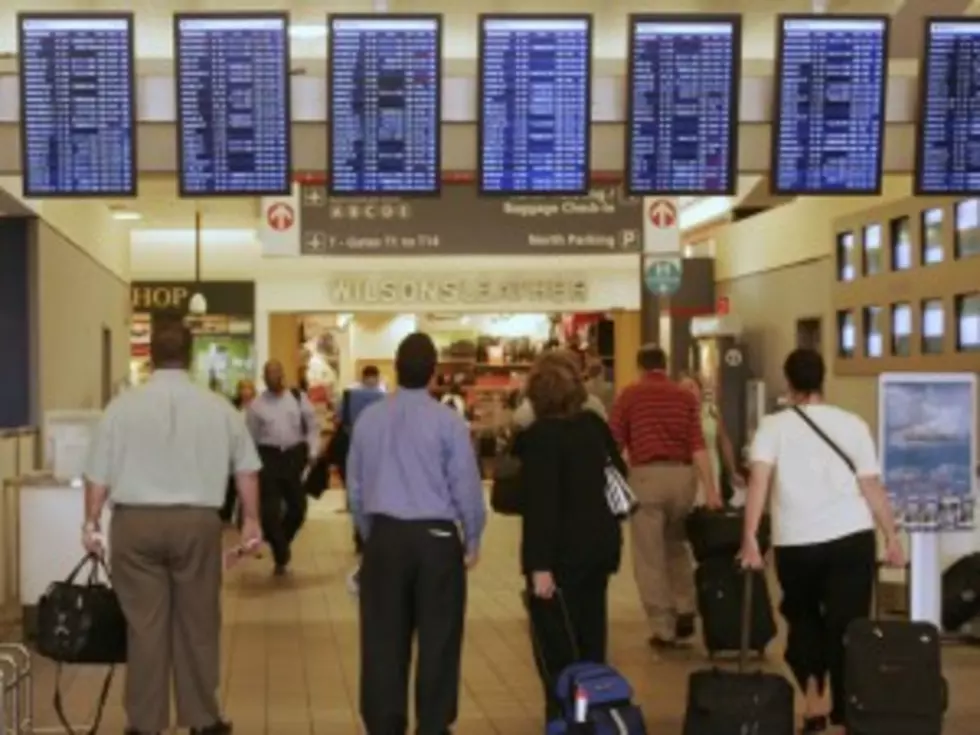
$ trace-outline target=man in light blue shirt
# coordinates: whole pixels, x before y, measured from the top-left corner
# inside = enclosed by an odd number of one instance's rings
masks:
[[[487,516],[481,481],[466,422],[458,413],[434,400],[428,390],[437,365],[437,351],[429,335],[416,333],[404,338],[396,353],[397,393],[364,409],[354,427],[348,466],[348,489],[352,512],[364,543],[360,583],[361,677],[361,714],[368,734],[406,733],[408,724],[406,707],[413,634],[419,635],[416,676],[417,728],[419,735],[448,734],[457,716],[467,568],[475,565]]]
[[[307,501],[302,482],[303,472],[319,453],[320,432],[314,409],[305,395],[297,390],[286,390],[283,366],[276,360],[271,360],[265,365],[264,378],[267,390],[253,400],[247,410],[246,421],[262,461],[260,476],[260,499],[263,533],[272,551],[277,575],[284,574],[291,559],[291,544],[306,519]]]

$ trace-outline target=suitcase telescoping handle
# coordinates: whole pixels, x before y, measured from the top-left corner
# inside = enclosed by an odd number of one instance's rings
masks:
[[[745,673],[747,668],[751,640],[753,605],[753,587],[755,580],[755,571],[747,568],[743,570],[744,585],[741,616],[740,643],[738,669],[740,673]]]

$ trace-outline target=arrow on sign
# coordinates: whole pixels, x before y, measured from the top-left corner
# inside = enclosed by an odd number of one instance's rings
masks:
[[[319,188],[309,188],[304,191],[304,204],[317,207],[323,206],[325,201],[325,197]]]
[[[279,202],[270,206],[267,212],[267,222],[271,229],[281,232],[289,229],[295,223],[295,213],[293,209],[290,205],[283,202]]]
[[[664,199],[658,199],[651,204],[648,211],[648,215],[651,222],[656,228],[665,229],[671,228],[675,226],[677,221],[677,213],[675,205],[671,201]]]
[[[309,250],[314,251],[319,251],[324,249],[326,240],[323,232],[315,231],[306,234],[304,243]]]

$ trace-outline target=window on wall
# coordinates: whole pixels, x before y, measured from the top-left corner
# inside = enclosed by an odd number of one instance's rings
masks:
[[[957,350],[961,352],[980,352],[980,292],[957,296],[955,300],[957,344]]]
[[[972,199],[960,202],[956,206],[956,225],[955,244],[956,258],[965,258],[980,254],[980,199]]]
[[[923,354],[942,355],[945,329],[944,308],[942,299],[927,299],[922,302],[922,337],[921,350]]]
[[[853,312],[849,311],[840,311],[837,316],[838,328],[838,355],[841,357],[849,358],[854,356],[856,343],[856,332]]]
[[[862,313],[863,319],[864,351],[865,356],[872,358],[880,358],[883,354],[883,338],[881,320],[882,311],[881,307],[875,306],[863,307]]]
[[[912,330],[912,306],[908,303],[898,303],[891,306],[891,354],[895,356],[909,356],[911,352]]]
[[[872,276],[882,272],[884,269],[884,260],[882,250],[882,227],[876,224],[867,226],[863,230],[863,271],[865,275]]]
[[[912,266],[912,258],[911,229],[910,218],[906,216],[891,221],[891,268],[895,271],[907,270]]]
[[[942,208],[934,208],[925,211],[922,216],[922,264],[929,265],[942,262],[944,258],[944,251],[942,241],[942,226],[944,214]]]
[[[856,278],[855,257],[855,241],[854,234],[850,232],[838,234],[837,241],[837,264],[838,280],[844,282],[852,281]]]

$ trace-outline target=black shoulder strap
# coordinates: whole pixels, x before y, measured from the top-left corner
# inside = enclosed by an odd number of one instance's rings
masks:
[[[292,387],[290,392],[296,401],[300,410],[301,431],[304,435],[304,438],[308,430],[306,419],[303,409],[302,393],[300,389],[296,387]]]
[[[798,406],[793,406],[792,409],[836,454],[844,461],[853,474],[857,475],[857,470],[856,466],[851,458]]]

